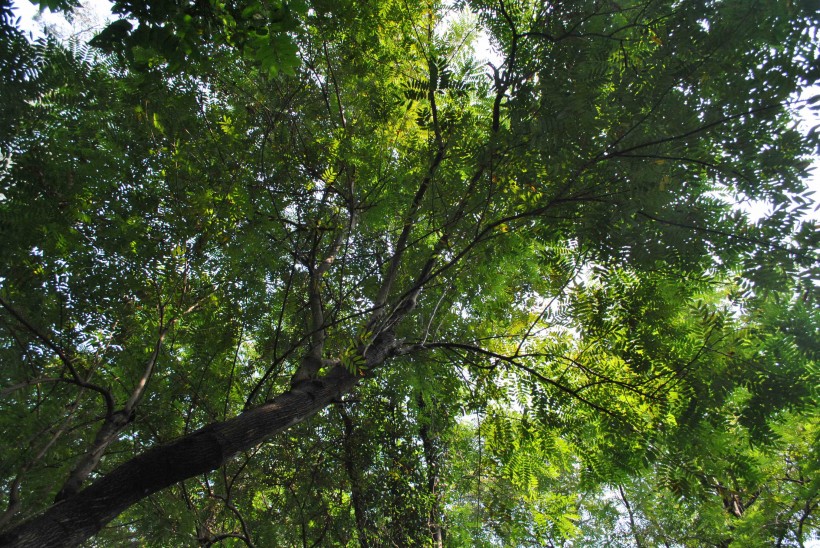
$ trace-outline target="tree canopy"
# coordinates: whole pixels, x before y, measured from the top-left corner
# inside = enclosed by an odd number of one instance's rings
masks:
[[[818,108],[819,96],[797,99],[820,78],[818,15],[812,0],[481,0],[471,1],[341,0],[115,1],[113,21],[89,43],[26,37],[7,3],[0,3],[0,169],[0,546],[194,546],[802,546],[820,532],[819,294],[818,233],[805,180],[820,141],[817,127],[803,135],[794,121],[799,108]],[[39,4],[71,13],[72,0],[48,0]]]

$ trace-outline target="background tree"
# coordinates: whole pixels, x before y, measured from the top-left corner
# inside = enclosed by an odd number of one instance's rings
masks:
[[[614,543],[645,545],[801,544],[817,532],[817,232],[803,180],[818,139],[795,130],[796,93],[817,80],[816,14],[808,2],[477,2],[452,4],[383,2],[114,3],[122,16],[92,41],[99,50],[47,40],[29,44],[2,10],[4,112],[0,279],[2,390],[0,486],[6,495],[0,544],[45,546],[148,541],[159,544],[529,546]],[[480,29],[487,33],[502,62],[483,64],[473,48]],[[751,200],[769,205],[769,213],[756,221],[737,204]]]

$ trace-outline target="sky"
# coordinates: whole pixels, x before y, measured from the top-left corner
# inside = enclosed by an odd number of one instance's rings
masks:
[[[89,39],[103,28],[107,19],[113,18],[110,11],[111,3],[106,0],[83,0],[80,16],[76,18],[74,25],[69,24],[61,13],[54,14],[47,9],[39,13],[39,8],[27,0],[12,0],[12,8],[20,20],[19,28],[31,33],[34,38],[43,37],[42,24],[45,24],[57,30],[59,36],[67,38],[74,36],[80,39]]]

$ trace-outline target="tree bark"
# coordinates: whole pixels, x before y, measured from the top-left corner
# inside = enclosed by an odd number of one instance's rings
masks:
[[[110,444],[114,442],[130,420],[130,414],[121,411],[107,417],[97,434],[90,450],[82,456],[55,498],[55,503],[67,498],[79,492],[83,483],[94,470]]]
[[[430,505],[428,515],[428,525],[432,536],[433,546],[440,548],[444,546],[445,532],[443,524],[444,511],[441,491],[439,487],[440,453],[435,440],[436,435],[431,429],[435,411],[428,411],[421,393],[417,393],[417,404],[420,412],[425,415],[421,420],[420,437],[422,441],[423,451],[427,469],[427,488],[430,499]]]
[[[362,489],[362,480],[358,462],[356,458],[353,436],[354,436],[355,427],[351,418],[344,409],[340,409],[340,414],[344,424],[343,455],[344,463],[351,485],[351,499],[359,544],[363,548],[369,548],[369,540],[367,532],[367,526]]]
[[[96,534],[104,526],[133,504],[150,495],[185,479],[214,470],[232,457],[310,417],[352,389],[359,379],[338,365],[322,378],[301,383],[270,401],[227,421],[212,424],[169,443],[150,449],[118,467],[78,493],[53,505],[43,513],[24,522],[0,535],[0,546],[7,547],[35,546],[39,548],[76,546]],[[386,344],[368,356],[368,364],[381,363],[386,357],[392,340],[384,339]]]
[[[640,532],[636,522],[633,510],[624,490],[623,486],[619,484],[618,489],[622,500],[628,513],[631,531],[637,548],[642,548],[643,544]]]

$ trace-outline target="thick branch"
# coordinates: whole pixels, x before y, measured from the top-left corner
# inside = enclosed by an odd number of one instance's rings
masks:
[[[133,416],[134,410],[144,394],[160,353],[165,338],[173,321],[161,328],[151,355],[145,365],[144,372],[125,405],[122,409],[105,417],[104,421],[97,434],[91,447],[80,459],[72,471],[55,498],[56,503],[77,493],[82,485],[91,473],[96,468],[108,447],[118,438],[118,434],[127,426]]]
[[[335,237],[325,257],[317,264],[314,258],[310,267],[310,278],[308,284],[308,302],[310,313],[310,348],[301,361],[299,367],[290,380],[293,387],[300,382],[315,378],[324,364],[323,358],[324,342],[326,338],[326,329],[321,292],[322,279],[332,266],[345,240],[346,235],[351,233],[355,230],[357,222],[356,208],[353,202],[353,190],[351,182],[349,201],[349,222],[346,230],[338,229]],[[326,191],[326,196],[330,189],[329,187]]]
[[[227,421],[212,424],[167,444],[153,448],[125,463],[74,496],[54,505],[44,513],[4,533],[0,538],[0,546],[17,547],[37,546],[41,547],[76,546],[92,536],[123,511],[143,498],[185,479],[214,470],[236,454],[254,447],[266,439],[308,418],[350,390],[358,379],[341,367],[337,367],[326,376],[284,393],[267,403]]]
[[[75,546],[94,535],[104,526],[133,504],[154,493],[181,481],[216,469],[237,454],[250,449],[267,439],[307,419],[351,390],[360,379],[341,366],[336,366],[324,377],[302,383],[265,404],[226,421],[214,423],[167,444],[150,449],[113,470],[81,492],[54,505],[43,513],[0,535],[0,547],[19,547],[36,546],[41,548]],[[391,333],[380,333],[369,347],[365,356],[365,369],[372,370],[397,353],[395,339]]]
[[[445,150],[443,146],[439,146],[431,164],[416,193],[405,217],[402,231],[396,245],[395,251],[390,261],[386,275],[377,295],[374,305],[375,311],[367,327],[372,328],[384,313],[384,308],[398,273],[398,270],[407,247],[407,242],[423,199],[438,168],[444,158]]]

